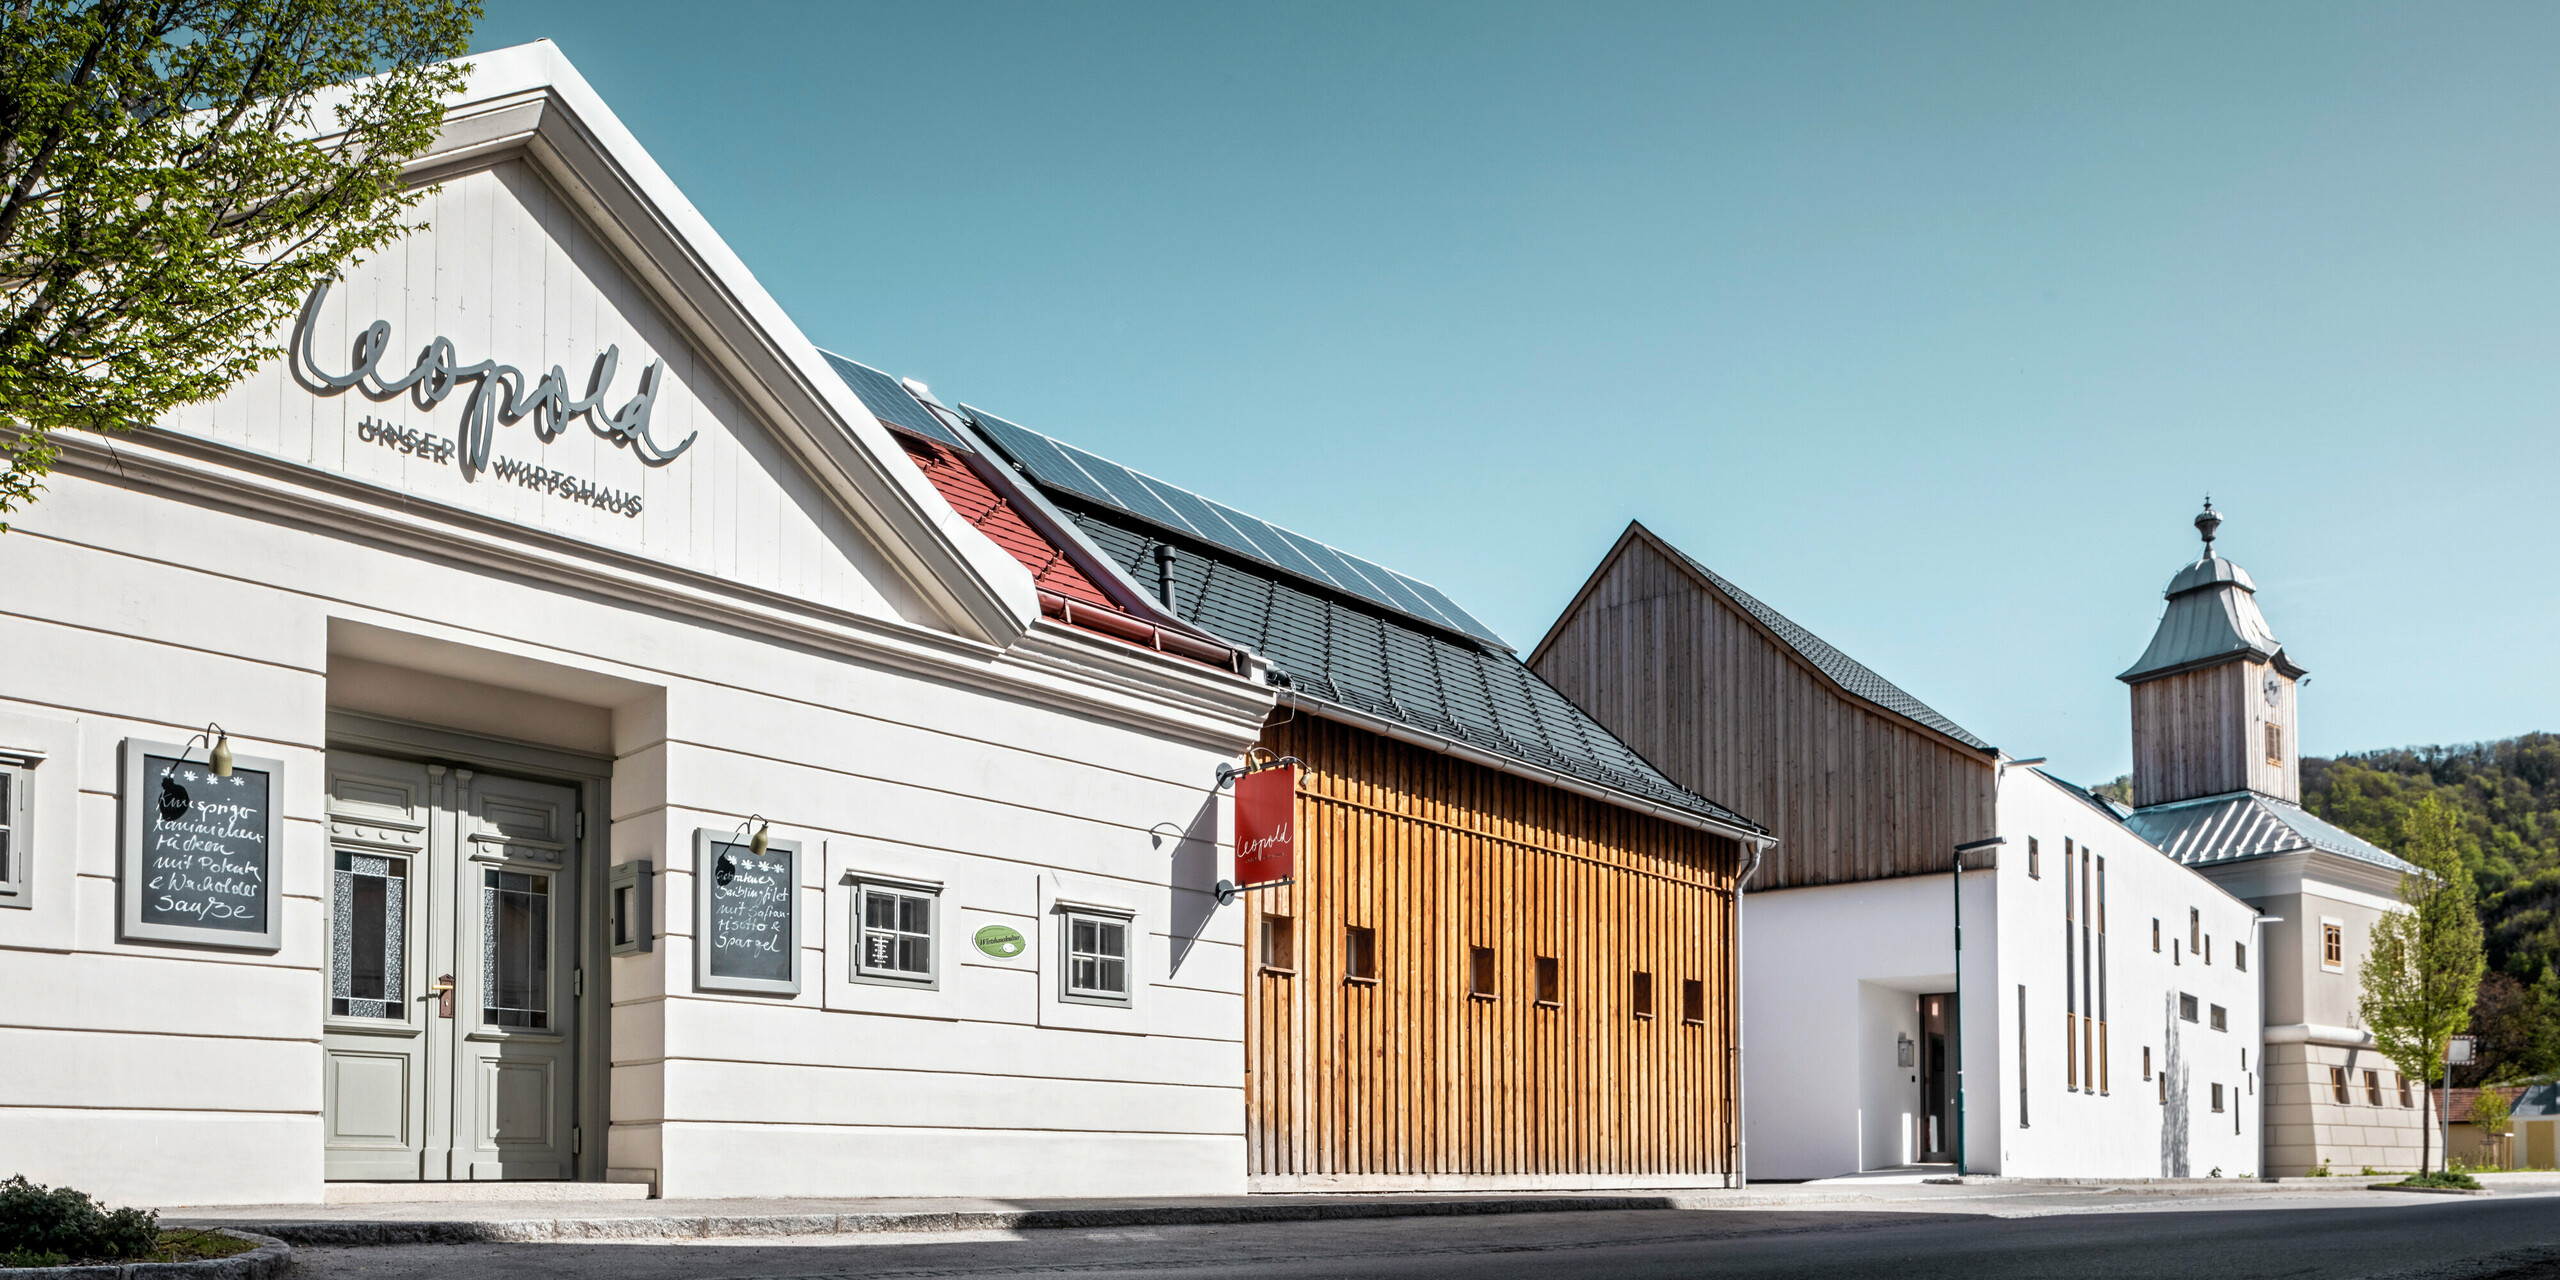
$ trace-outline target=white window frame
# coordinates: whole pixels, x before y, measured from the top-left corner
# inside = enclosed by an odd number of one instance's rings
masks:
[[[30,908],[32,904],[30,866],[33,859],[32,826],[34,781],[37,758],[18,753],[0,752],[0,781],[6,784],[5,803],[0,803],[0,827],[5,827],[5,836],[0,836],[0,844],[6,847],[0,854],[0,907]]]
[[[1138,941],[1133,912],[1080,904],[1062,904],[1058,909],[1060,921],[1060,949],[1059,998],[1068,1003],[1116,1008],[1132,1008],[1137,980]],[[1121,960],[1123,987],[1119,992],[1078,987],[1075,982],[1075,930],[1080,921],[1120,929],[1123,939]]]
[[[848,875],[851,896],[850,927],[853,956],[851,979],[858,983],[924,990],[939,990],[942,971],[940,954],[944,941],[945,925],[941,884],[854,871]],[[867,935],[869,931],[867,903],[875,893],[883,896],[922,900],[926,905],[926,971],[920,974],[900,969],[873,966],[868,959]]]

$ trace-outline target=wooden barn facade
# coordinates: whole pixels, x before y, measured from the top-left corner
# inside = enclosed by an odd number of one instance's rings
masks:
[[[1300,761],[1294,882],[1244,893],[1248,1185],[1258,1190],[1717,1186],[1739,1182],[1738,882],[1770,839],[1759,825],[1669,779],[1530,671],[1496,635],[1433,588],[963,405],[957,416],[1032,481],[1064,522],[1180,619],[1265,658],[1282,695],[1260,748]]]

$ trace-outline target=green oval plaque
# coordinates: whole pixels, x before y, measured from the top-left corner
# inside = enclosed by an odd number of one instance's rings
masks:
[[[974,943],[981,952],[996,958],[1009,959],[1019,955],[1026,949],[1026,941],[1022,933],[1012,927],[998,924],[985,926],[974,934]]]

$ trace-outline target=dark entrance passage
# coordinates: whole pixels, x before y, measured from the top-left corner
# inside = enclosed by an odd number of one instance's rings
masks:
[[[1919,1160],[1924,1163],[1952,1163],[1956,1160],[1955,1146],[1956,1081],[1952,1039],[1955,1027],[1956,1001],[1954,994],[1930,994],[1919,996],[1921,1031],[1920,1062],[1921,1111],[1919,1125]]]

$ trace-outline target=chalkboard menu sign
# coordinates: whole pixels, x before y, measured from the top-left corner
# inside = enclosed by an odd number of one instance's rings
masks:
[[[280,761],[235,754],[230,777],[216,776],[201,741],[192,748],[128,738],[123,756],[120,887],[122,935],[129,940],[160,941],[271,951],[280,949]]]
[[[761,856],[737,833],[701,829],[696,836],[695,949],[697,987],[708,990],[795,994],[801,990],[799,908],[800,843],[773,838]]]

